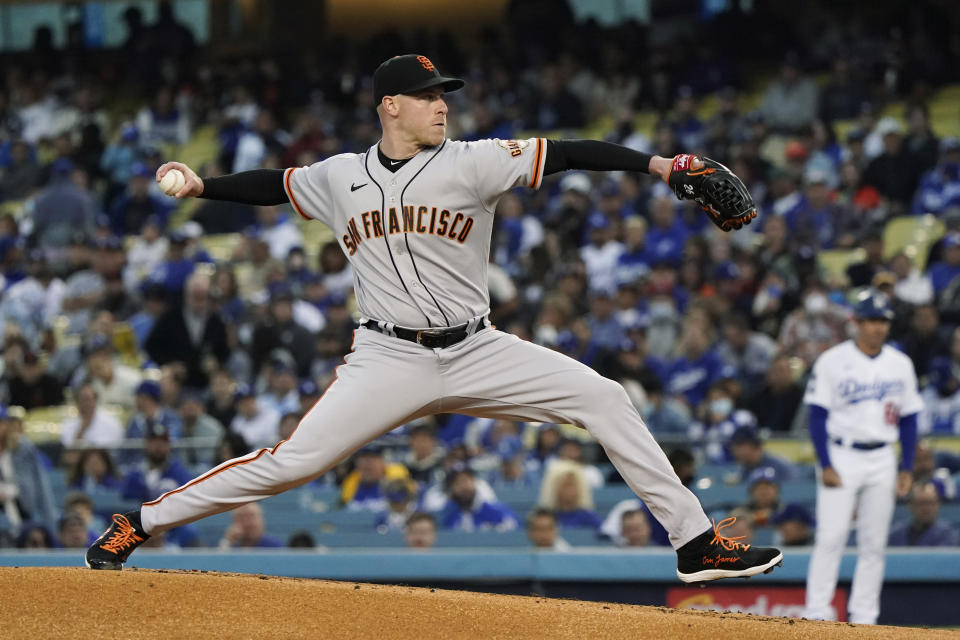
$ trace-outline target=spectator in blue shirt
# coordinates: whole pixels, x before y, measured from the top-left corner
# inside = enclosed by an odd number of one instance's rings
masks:
[[[741,466],[741,482],[746,482],[753,472],[761,468],[773,468],[778,479],[782,482],[794,480],[797,476],[796,470],[792,464],[782,459],[765,452],[763,447],[763,443],[755,428],[747,426],[736,428],[729,440],[729,448],[732,456]]]
[[[139,145],[139,131],[135,125],[127,123],[121,128],[118,140],[114,143],[107,146],[100,161],[101,168],[107,175],[112,192],[116,193],[126,185],[131,175],[133,167],[144,155]]]
[[[646,404],[642,413],[644,420],[650,431],[656,435],[667,434],[684,435],[688,433],[691,421],[689,410],[683,403],[665,395],[663,385],[657,377],[645,382]]]
[[[936,489],[930,482],[913,487],[909,504],[912,517],[894,524],[889,535],[889,545],[894,546],[956,546],[960,541],[957,530],[939,518],[940,499]]]
[[[130,325],[137,343],[137,348],[143,351],[147,339],[151,332],[157,319],[167,311],[167,292],[161,283],[149,282],[142,287],[142,308],[128,319],[128,324]]]
[[[500,460],[500,465],[491,471],[488,480],[491,486],[495,489],[502,487],[525,487],[538,486],[540,482],[540,476],[538,472],[525,466],[526,452],[521,438],[516,435],[507,435],[499,440],[496,445],[496,453]]]
[[[704,402],[699,408],[700,420],[691,424],[688,434],[690,442],[700,447],[708,459],[714,463],[727,463],[734,459],[729,447],[729,439],[740,428],[745,427],[756,428],[756,418],[748,410],[735,408],[735,403],[728,384],[721,380],[710,388]]]
[[[220,542],[219,546],[224,549],[233,548],[279,548],[284,546],[282,539],[265,533],[265,523],[262,508],[258,503],[254,502],[243,505],[233,511],[233,519]]]
[[[507,531],[518,527],[518,519],[509,506],[493,501],[485,501],[477,494],[476,479],[473,471],[466,466],[449,473],[447,481],[448,500],[440,515],[441,524],[444,529],[465,531],[486,530]]]
[[[98,489],[103,490],[120,492],[122,482],[116,471],[115,465],[109,451],[101,448],[89,448],[82,451],[68,474],[67,481],[69,488],[91,493]]]
[[[670,394],[684,398],[691,407],[696,407],[705,397],[708,389],[715,383],[724,377],[729,377],[730,372],[717,353],[710,348],[712,337],[710,330],[700,323],[687,320],[684,326],[680,341],[682,354],[672,363],[668,375],[667,389]]]
[[[196,263],[194,259],[187,255],[187,247],[189,239],[181,230],[174,230],[168,236],[169,241],[167,254],[164,260],[148,277],[147,281],[160,283],[168,293],[169,299],[178,301],[182,299],[187,281],[195,269]]]
[[[297,391],[298,380],[295,372],[290,364],[282,362],[276,362],[271,365],[271,371],[269,377],[269,390],[258,398],[261,406],[266,407],[281,415],[293,412],[300,411],[299,395]]]
[[[781,510],[780,495],[780,479],[777,474],[777,470],[772,467],[761,467],[753,471],[748,477],[748,501],[745,507],[749,514],[749,523],[754,527],[763,527],[771,524],[773,516]]]
[[[594,509],[593,497],[589,482],[581,464],[570,460],[557,459],[549,464],[541,484],[538,505],[554,512],[557,522],[561,528],[580,528],[599,529],[602,519]]]
[[[928,483],[933,484],[939,496],[942,501],[950,501],[957,498],[957,484],[949,468],[945,466],[938,466],[937,453],[933,448],[929,440],[923,439],[917,443],[914,460],[913,475],[913,484],[917,486]]]
[[[806,507],[798,503],[789,503],[778,513],[771,518],[771,523],[777,527],[780,539],[779,544],[786,546],[811,546],[814,542],[813,528],[815,524],[815,519]]]
[[[931,265],[929,269],[929,274],[935,294],[939,296],[960,272],[960,233],[952,232],[945,236],[943,242],[943,260]]]
[[[689,233],[682,221],[677,217],[676,200],[672,194],[663,194],[658,197],[654,197],[651,203],[651,224],[646,234],[646,245],[651,264],[666,262],[673,266],[678,266],[682,260],[684,247]]]
[[[181,422],[179,416],[174,412],[161,406],[161,388],[158,382],[151,380],[145,380],[138,385],[135,392],[135,402],[137,410],[127,427],[126,438],[138,438],[143,437],[149,432],[151,424],[159,424],[166,428],[173,439],[181,439]]]
[[[375,528],[378,533],[401,532],[405,530],[408,520],[416,510],[416,483],[409,479],[398,479],[387,482],[384,488],[384,495],[386,499],[386,508],[376,514],[374,521]]]
[[[804,189],[795,206],[788,209],[786,218],[788,226],[796,233],[795,239],[819,248],[830,248],[834,246],[836,235],[836,222],[847,217],[842,205],[832,200],[829,184],[830,175],[825,171],[817,168],[807,170],[803,177]]]
[[[135,162],[132,168],[127,190],[111,203],[108,213],[111,228],[116,235],[137,235],[148,219],[155,216],[160,222],[160,229],[165,228],[168,215],[172,207],[169,201],[149,192],[150,184],[155,181],[155,172],[141,162]]]
[[[560,445],[561,441],[561,434],[558,426],[554,424],[544,424],[537,432],[536,438],[533,449],[530,450],[527,455],[527,466],[532,469],[542,471],[546,466],[549,460],[555,456]]]
[[[647,232],[648,226],[646,221],[643,217],[634,215],[626,218],[623,223],[624,233],[624,248],[618,259],[615,274],[616,281],[619,286],[633,283],[649,274],[651,266],[651,259],[647,241]]]
[[[912,212],[917,215],[928,213],[937,214],[952,206],[960,206],[960,138],[947,138],[941,141],[941,158],[937,166],[924,175],[921,179],[912,203]]]
[[[624,331],[617,319],[612,291],[605,289],[593,289],[590,294],[590,313],[588,320],[592,342],[598,347],[610,350],[616,350],[624,337]]]
[[[92,231],[97,210],[96,202],[90,192],[72,181],[72,176],[75,166],[68,158],[61,158],[52,163],[52,182],[36,196],[32,216],[34,233],[38,246],[47,249],[56,248],[65,250],[70,239],[77,231],[88,233]]]
[[[170,431],[160,422],[151,422],[144,436],[143,458],[141,462],[130,470],[124,479],[121,493],[124,499],[143,501],[149,501],[190,481],[193,476],[179,461],[171,456]]]
[[[677,91],[677,99],[673,106],[674,116],[671,125],[678,144],[681,148],[688,149],[694,153],[703,152],[706,134],[706,128],[703,122],[697,117],[695,109],[696,105],[692,88],[687,85],[681,85]]]
[[[24,435],[11,407],[9,414],[6,405],[0,404],[0,540],[6,523],[13,529],[28,520],[51,527],[55,524],[56,507],[50,482],[39,451],[30,440]]]

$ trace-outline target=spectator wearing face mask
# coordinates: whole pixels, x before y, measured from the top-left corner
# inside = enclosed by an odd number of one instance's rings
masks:
[[[818,283],[806,289],[802,307],[790,313],[785,319],[779,335],[779,343],[782,351],[792,357],[800,357],[808,368],[815,359],[827,349],[846,339],[850,332],[850,314],[848,310],[830,301],[825,291]]]
[[[728,447],[728,440],[740,427],[756,428],[756,417],[746,409],[736,409],[731,395],[723,383],[719,383],[711,387],[704,402],[698,408],[700,419],[691,425],[688,434],[691,445],[699,449],[712,463],[725,463],[733,459]]]

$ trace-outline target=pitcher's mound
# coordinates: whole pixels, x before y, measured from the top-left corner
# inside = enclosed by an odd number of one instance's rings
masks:
[[[252,575],[126,569],[122,572],[94,571],[82,568],[0,568],[0,630],[3,638],[163,638],[381,638],[393,640],[520,638],[577,639],[703,638],[709,640],[805,638],[885,638],[910,640],[960,637],[957,632],[889,627],[873,627],[650,607],[354,583],[269,577]]]

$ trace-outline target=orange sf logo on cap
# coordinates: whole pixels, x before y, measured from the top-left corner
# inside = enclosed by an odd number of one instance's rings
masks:
[[[425,70],[432,72],[436,69],[433,64],[426,56],[421,55],[416,58],[419,61]]]

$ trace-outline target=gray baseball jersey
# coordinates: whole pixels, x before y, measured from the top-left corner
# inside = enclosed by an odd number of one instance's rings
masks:
[[[341,154],[307,167],[287,169],[284,182],[291,203],[304,218],[321,220],[333,230],[345,254],[353,265],[356,302],[364,319],[380,320],[411,328],[445,327],[461,324],[488,311],[487,268],[494,211],[501,195],[516,186],[540,187],[545,157],[545,140],[537,138],[526,140],[484,140],[473,142],[447,141],[436,148],[420,153],[394,173],[382,166],[375,145],[364,154]]]
[[[695,496],[682,484],[621,386],[569,357],[488,326],[487,264],[494,212],[500,196],[515,186],[539,187],[544,168],[547,143],[542,139],[514,141],[445,142],[437,147],[423,150],[394,173],[383,166],[375,146],[363,154],[342,154],[308,167],[289,169],[284,174],[287,196],[302,216],[323,221],[332,228],[354,268],[356,297],[361,314],[386,332],[361,326],[355,333],[354,344],[334,380],[288,440],[225,463],[141,508],[143,529],[152,534],[292,488],[322,474],[347,455],[396,426],[423,416],[444,412],[505,419],[576,424],[591,431],[631,488],[644,500],[669,533],[672,544],[677,548],[709,529],[710,523]],[[415,329],[466,324],[466,338],[445,348],[430,348],[398,337],[389,324]]]

